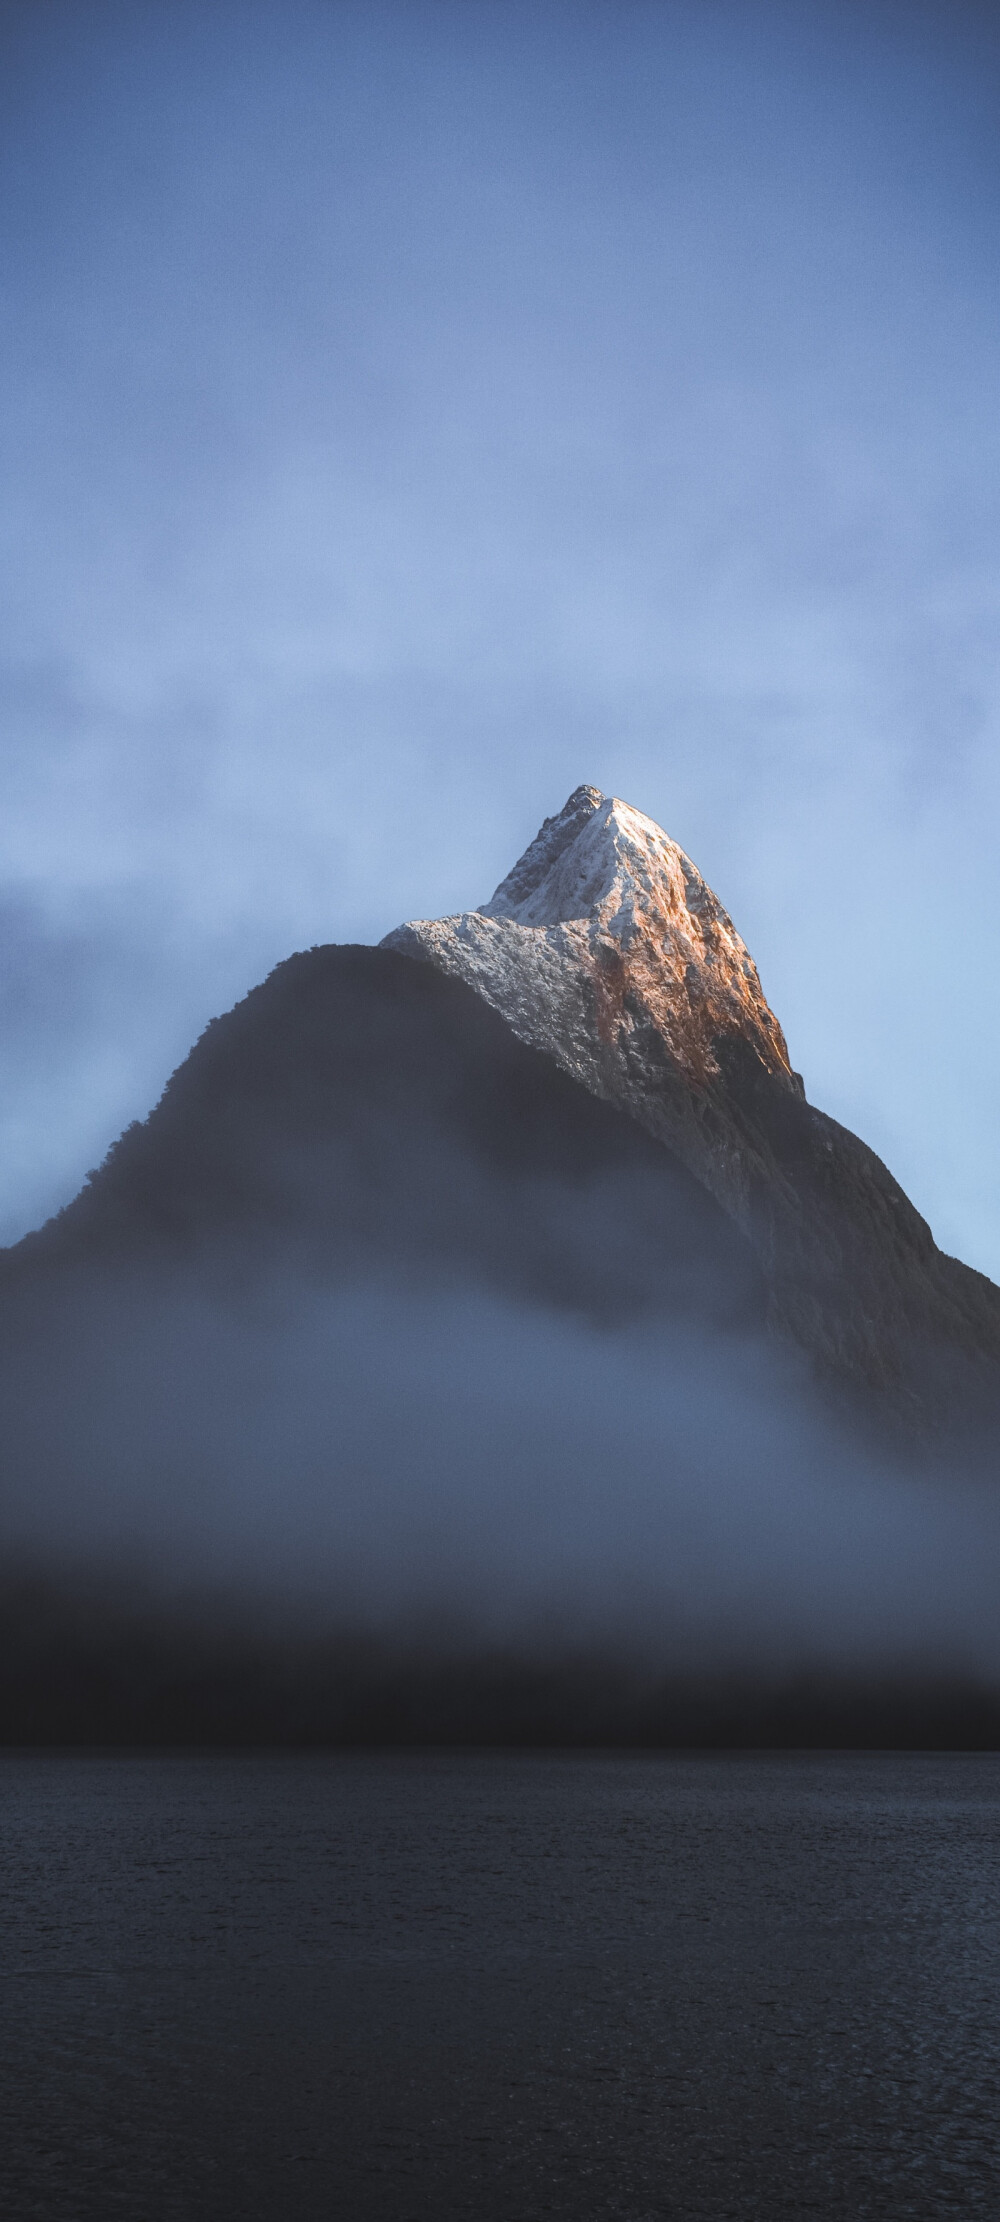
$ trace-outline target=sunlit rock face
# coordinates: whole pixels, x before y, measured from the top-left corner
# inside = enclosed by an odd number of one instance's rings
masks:
[[[387,937],[388,945],[469,983],[524,1041],[547,1052],[591,1092],[619,1105],[672,1149],[749,1235],[769,1280],[773,1324],[802,1342],[831,1381],[879,1390],[918,1431],[941,1401],[949,1404],[1000,1365],[1000,1294],[988,1280],[938,1251],[927,1226],[871,1149],[808,1103],[749,953],[724,909],[689,858],[653,821],[621,801],[582,785],[538,835],[487,904],[450,918],[412,921]]]
[[[591,971],[598,1035],[607,1044],[632,1027],[637,1008],[650,1017],[679,1067],[698,1085],[719,1074],[715,1044],[725,1030],[736,1028],[754,1047],[767,1071],[791,1079],[783,1032],[765,1000],[753,960],[719,902],[688,857],[649,818],[591,787],[578,788],[558,817],[546,822],[533,844],[482,911],[484,917],[553,935]]]
[[[388,946],[429,960],[475,987],[525,1041],[546,1050],[594,1093],[621,1103],[673,1148],[744,1225],[750,1221],[752,1169],[745,1146],[736,1150],[724,1116],[726,1043],[736,1042],[782,1090],[801,1097],[801,1083],[791,1071],[783,1034],[763,995],[755,965],[722,906],[686,855],[649,818],[585,785],[542,830],[486,905],[449,919],[411,922],[386,938]]]

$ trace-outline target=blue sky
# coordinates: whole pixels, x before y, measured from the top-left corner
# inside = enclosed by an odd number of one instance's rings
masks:
[[[124,1122],[146,1111],[205,1022],[298,945],[378,937],[397,921],[481,902],[571,787],[589,780],[649,811],[693,854],[749,942],[811,1097],[878,1148],[946,1245],[1000,1278],[997,543],[1000,441],[997,253],[1000,19],[972,5],[471,5],[59,6],[2,8],[4,335],[0,424],[3,475],[0,1234],[10,1239],[70,1196]]]

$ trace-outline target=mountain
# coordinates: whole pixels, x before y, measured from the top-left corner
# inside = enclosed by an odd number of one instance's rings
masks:
[[[1000,1375],[1000,1292],[987,1278],[939,1251],[928,1227],[873,1150],[808,1102],[753,962],[724,909],[688,857],[647,816],[589,786],[580,786],[541,831],[487,904],[454,917],[410,922],[388,936],[386,944],[472,986],[524,1041],[542,1050],[597,1097],[616,1105],[670,1149],[717,1201],[751,1244],[766,1281],[772,1325],[802,1345],[826,1382],[876,1402],[919,1433],[955,1410],[993,1404]]]
[[[292,958],[205,1033],[146,1121],[129,1129],[72,1205],[0,1259],[0,1298],[11,1348],[45,1304],[80,1306],[80,1275],[190,1274],[230,1291],[296,1274],[341,1284],[357,1273],[448,1277],[607,1324],[647,1315],[766,1331],[773,1347],[799,1348],[828,1391],[913,1440],[996,1411],[1000,1381],[1000,1290],[936,1248],[929,1228],[871,1149],[808,1102],[747,948],[691,860],[647,816],[589,786],[578,787],[481,909],[399,927],[378,949],[323,947]]]
[[[960,1475],[993,1470],[1000,1380],[1000,1291],[936,1249],[928,1229],[874,1154],[808,1103],[744,943],[689,859],[647,818],[592,788],[578,788],[481,910],[400,927],[381,947],[321,947],[293,956],[203,1034],[146,1120],[129,1128],[67,1209],[0,1257],[0,1740],[307,1740],[996,1741],[994,1495],[954,1487]]]

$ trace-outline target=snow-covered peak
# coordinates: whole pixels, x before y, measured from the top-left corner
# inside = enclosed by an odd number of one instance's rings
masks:
[[[724,1066],[741,1059],[799,1094],[780,1026],[765,999],[753,960],[721,904],[688,857],[651,818],[591,786],[580,786],[541,830],[486,905],[451,918],[412,921],[386,938],[388,944],[464,980],[505,1017],[522,1039],[548,1052],[594,1092],[619,1102],[664,1139],[741,1215],[747,1209],[746,1169],[712,1139],[712,1101],[728,1097]]]
[[[567,916],[583,916],[586,908],[567,910],[558,906],[566,898],[575,903],[580,880],[581,842],[593,829],[595,818],[607,813],[609,802],[596,787],[583,785],[575,789],[559,814],[545,820],[535,838],[496,890],[490,902],[479,906],[482,915],[512,917],[525,924],[552,924]]]
[[[571,921],[587,921],[627,946],[646,923],[654,932],[689,914],[703,932],[706,922],[718,927],[743,957],[747,954],[729,919],[692,862],[653,820],[616,797],[607,797],[592,786],[577,787],[558,816],[546,820],[532,843],[480,912],[484,917],[512,919],[525,926],[548,926]]]

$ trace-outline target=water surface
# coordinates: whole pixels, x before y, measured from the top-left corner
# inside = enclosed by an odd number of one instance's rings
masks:
[[[653,2222],[653,2218],[918,2217],[1000,2213],[1000,1756],[378,1752],[370,1754],[8,1755],[0,1760],[3,1880],[0,2027],[0,2210],[21,2222],[386,2222]]]

